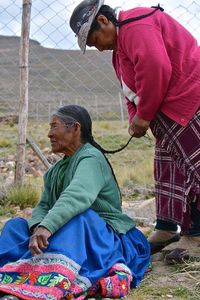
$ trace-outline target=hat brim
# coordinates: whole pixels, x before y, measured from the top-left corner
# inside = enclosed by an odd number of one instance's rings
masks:
[[[99,0],[97,4],[93,9],[93,11],[86,22],[82,25],[80,29],[78,35],[77,33],[78,39],[78,44],[80,48],[83,53],[84,54],[86,50],[86,46],[88,35],[89,32],[92,24],[99,10],[104,3],[104,0]]]

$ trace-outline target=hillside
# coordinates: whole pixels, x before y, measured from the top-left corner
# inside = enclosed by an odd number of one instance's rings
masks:
[[[94,50],[88,50],[84,56],[79,50],[61,50],[42,47],[38,42],[31,40],[29,58],[30,63],[29,80],[29,110],[31,115],[38,114],[45,114],[62,103],[76,103],[81,104],[91,109],[96,107],[103,114],[104,112],[108,113],[116,110],[119,111],[119,86],[111,65],[111,52],[106,52],[100,53]],[[19,37],[12,37],[0,36],[0,67],[1,71],[0,94],[0,114],[18,110],[19,94],[19,55],[20,41]]]

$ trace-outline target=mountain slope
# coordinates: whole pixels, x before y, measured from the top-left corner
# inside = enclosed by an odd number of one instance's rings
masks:
[[[37,41],[30,40],[29,61],[29,116],[39,115],[47,117],[50,111],[59,105],[70,103],[75,103],[85,105],[89,110],[93,110],[98,107],[100,114],[108,113],[114,111],[119,110],[119,86],[111,65],[111,52],[106,52],[100,53],[94,50],[88,50],[84,56],[79,50],[62,50],[46,48],[42,47]],[[1,70],[0,93],[0,113],[14,112],[18,111],[19,99],[19,59],[20,37],[14,37],[0,36],[0,66]]]

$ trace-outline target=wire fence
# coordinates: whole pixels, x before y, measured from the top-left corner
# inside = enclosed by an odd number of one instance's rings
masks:
[[[94,119],[99,120],[115,119],[124,121],[127,117],[126,108],[124,104],[120,89],[111,65],[111,53],[99,53],[93,50],[87,51],[84,56],[77,48],[76,38],[69,27],[69,20],[72,10],[79,1],[75,0],[34,0],[32,4],[30,42],[29,67],[29,118],[33,118],[37,120],[48,118],[52,111],[60,105],[65,104],[74,103],[84,105],[90,112]],[[0,68],[1,72],[0,93],[0,115],[16,113],[18,111],[19,95],[19,50],[20,42],[22,5],[21,0],[1,0],[0,7]],[[199,0],[193,1],[180,1],[163,1],[163,6],[165,10],[187,27],[198,40],[200,40],[200,4]],[[140,1],[132,3],[131,1],[119,1],[109,0],[105,2],[113,7],[129,8],[133,6],[149,6],[155,4],[155,1]]]
[[[32,0],[30,32],[29,71],[29,120],[34,122],[48,120],[53,110],[62,105],[75,103],[82,105],[87,108],[93,119],[97,121],[114,120],[123,124],[123,126],[110,127],[106,124],[96,131],[100,141],[106,130],[108,131],[109,147],[116,148],[129,137],[126,129],[127,136],[122,136],[122,132],[126,127],[127,113],[120,87],[111,65],[111,52],[100,53],[94,50],[88,50],[84,56],[77,47],[77,41],[69,26],[69,19],[72,11],[79,1],[75,0]],[[0,118],[9,115],[17,115],[19,110],[20,85],[19,78],[19,56],[22,12],[22,0],[0,0],[0,69],[1,73],[0,88]],[[132,198],[140,194],[145,197],[152,194],[153,170],[153,149],[152,145],[146,145],[143,139],[139,144],[130,145],[130,151],[111,159],[120,182],[120,186],[124,186],[123,190],[128,198]],[[191,1],[187,0],[164,0],[161,4],[165,10],[180,22],[200,41],[200,0]],[[157,2],[148,0],[134,1],[107,0],[105,2],[113,7],[119,7],[126,9],[132,6],[148,6],[157,4]],[[40,143],[46,146],[41,127],[35,125],[33,132],[39,132]],[[0,171],[6,169],[2,180],[9,179],[8,170],[5,166],[4,161],[0,159]],[[29,169],[33,158],[28,159]],[[7,144],[6,139],[2,143]]]

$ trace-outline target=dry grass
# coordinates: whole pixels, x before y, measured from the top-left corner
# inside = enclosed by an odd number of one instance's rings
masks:
[[[36,189],[31,185],[26,185],[26,184],[20,187],[18,186],[10,186],[2,202],[7,205],[6,206],[10,205],[19,206],[21,210],[27,207],[34,207],[36,204],[39,198],[40,194],[40,190]]]

